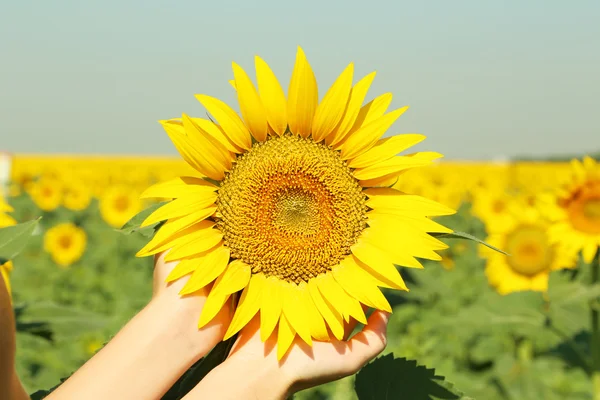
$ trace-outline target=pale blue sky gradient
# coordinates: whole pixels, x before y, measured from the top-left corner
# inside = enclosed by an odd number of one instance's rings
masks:
[[[393,106],[411,105],[410,110],[391,128],[390,133],[423,133],[429,137],[418,149],[439,151],[449,158],[490,159],[504,156],[573,153],[600,150],[600,0],[547,1],[384,1],[270,0],[226,1],[33,1],[3,1],[0,10],[0,150],[17,152],[147,154],[176,154],[173,147],[156,120],[180,116],[182,112],[203,117],[205,112],[192,95],[203,92],[235,105],[234,92],[226,81],[232,77],[231,60],[235,60],[253,75],[253,56],[258,53],[268,62],[287,89],[297,45],[302,45],[318,77],[321,96],[350,60],[356,63],[357,77],[376,69],[378,73],[368,98],[388,91],[394,93]]]

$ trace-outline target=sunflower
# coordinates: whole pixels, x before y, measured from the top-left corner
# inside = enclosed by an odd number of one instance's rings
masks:
[[[65,208],[75,211],[81,211],[86,209],[89,205],[91,201],[91,194],[89,190],[84,183],[77,180],[70,179],[69,184],[65,185],[63,197],[63,204]]]
[[[48,252],[55,263],[62,267],[67,267],[78,261],[82,256],[85,250],[87,242],[87,235],[83,229],[71,223],[62,223],[51,228],[45,233],[44,240],[44,249]]]
[[[142,204],[138,197],[139,192],[137,192],[126,187],[117,185],[107,188],[100,199],[100,213],[105,222],[116,228],[122,227],[128,220],[142,209]]]
[[[6,261],[2,264],[0,264],[0,274],[4,282],[6,289],[8,293],[12,300],[11,286],[10,282],[9,275],[13,268],[13,264],[11,260],[7,261]]]
[[[549,202],[549,211],[554,222],[550,230],[550,237],[553,242],[563,242],[577,252],[581,251],[585,262],[591,263],[600,246],[600,165],[590,157],[585,157],[582,162],[575,160],[571,161],[572,175],[570,183],[558,189],[553,201]]]
[[[232,294],[242,291],[236,311],[224,338],[230,338],[259,313],[261,338],[265,341],[277,328],[278,358],[283,357],[297,335],[309,345],[315,340],[342,339],[344,323],[351,317],[366,323],[362,305],[391,312],[390,305],[378,287],[408,290],[395,265],[423,268],[417,258],[441,260],[436,251],[448,247],[426,233],[451,231],[433,221],[428,216],[453,214],[453,210],[427,199],[389,188],[405,170],[429,164],[441,154],[428,152],[397,156],[401,152],[424,139],[423,135],[407,134],[380,139],[386,131],[408,107],[386,112],[392,97],[388,92],[362,105],[375,73],[369,74],[353,85],[353,63],[344,70],[319,103],[316,79],[303,51],[299,47],[287,97],[269,66],[259,57],[255,58],[258,91],[245,71],[233,62],[234,82],[242,117],[220,100],[204,95],[196,96],[216,121],[183,115],[181,119],[163,120],[162,125],[185,161],[207,178],[182,177],[150,187],[141,197],[174,199],[154,212],[144,221],[143,227],[166,220],[150,242],[138,252],[138,257],[151,255],[170,249],[165,260],[180,261],[166,279],[172,281],[191,274],[180,294],[185,295],[195,292],[214,282],[198,323],[201,328],[214,317]]]
[[[16,222],[8,213],[12,212],[15,210],[7,203],[6,203],[4,199],[0,196],[0,228],[2,227],[11,226],[16,224]]]
[[[53,211],[61,205],[62,199],[62,192],[63,190],[61,182],[57,179],[52,177],[41,177],[38,181],[29,183],[28,191],[31,198],[40,209],[47,212]]]
[[[549,272],[560,269],[575,267],[576,258],[563,245],[551,243],[548,233],[549,222],[544,217],[537,208],[514,203],[506,212],[502,229],[495,229],[486,241],[490,244],[506,251],[509,257],[484,247],[481,252],[483,257],[487,258],[486,273],[489,283],[501,294],[529,290],[546,292],[548,285]]]
[[[488,230],[498,230],[502,231],[508,228],[504,225],[510,220],[507,217],[507,211],[511,208],[511,203],[516,200],[506,192],[504,187],[494,186],[492,187],[480,187],[472,189],[471,213],[485,224]]]

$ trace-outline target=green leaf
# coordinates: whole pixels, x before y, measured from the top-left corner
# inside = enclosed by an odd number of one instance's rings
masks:
[[[22,251],[39,222],[40,218],[16,225],[0,228],[0,261],[5,261],[13,259]]]
[[[451,233],[430,233],[430,235],[438,238],[459,239],[465,239],[469,240],[474,241],[491,249],[498,252],[503,254],[509,256],[509,254],[499,249],[472,235],[465,232],[456,231]]]
[[[162,224],[159,222],[145,227],[141,227],[142,222],[151,214],[159,208],[169,202],[161,202],[150,206],[140,212],[134,216],[120,229],[117,230],[124,234],[128,235],[132,233],[137,232],[141,234],[145,237],[151,237],[159,224]]]
[[[367,365],[357,374],[355,382],[355,389],[359,400],[461,400],[467,400],[472,399],[456,389],[441,376],[437,376],[434,369],[429,369],[423,366],[418,366],[416,361],[403,358],[394,358],[393,352],[376,359]]]

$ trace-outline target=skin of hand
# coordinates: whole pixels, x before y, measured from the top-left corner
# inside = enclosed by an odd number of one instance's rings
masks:
[[[284,399],[291,394],[301,390],[354,374],[364,365],[383,351],[386,345],[386,331],[389,314],[381,311],[375,311],[370,317],[366,326],[348,341],[314,342],[312,348],[296,337],[291,348],[281,361],[276,360],[276,334],[272,335],[265,343],[261,342],[259,331],[260,323],[258,315],[242,330],[227,360],[208,374],[183,400],[197,400],[206,398],[223,399],[241,399],[274,400]],[[347,335],[351,332],[354,326],[347,325]]]
[[[210,288],[181,298],[178,293],[186,281],[186,277],[170,284],[165,284],[165,278],[176,264],[164,262],[164,253],[155,259],[153,296],[149,304],[134,317],[108,344],[47,398],[48,400],[73,399],[99,400],[104,399],[119,399],[154,400],[160,398],[185,371],[199,359],[205,355],[222,339],[232,317],[231,307],[225,306],[211,322],[201,329],[196,328],[198,319]]]
[[[29,397],[22,386],[15,369],[15,355],[16,351],[15,330],[15,323],[12,305],[10,299],[2,274],[0,274],[0,399],[13,400],[27,400]]]

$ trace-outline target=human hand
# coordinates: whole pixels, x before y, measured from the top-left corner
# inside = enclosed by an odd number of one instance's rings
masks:
[[[161,397],[186,370],[207,353],[222,339],[231,319],[232,310],[229,305],[224,306],[214,319],[202,328],[198,329],[197,322],[211,287],[180,298],[179,291],[189,277],[184,277],[175,282],[165,284],[165,278],[175,266],[176,262],[166,263],[162,254],[155,258],[153,296],[149,304],[134,317],[105,347],[48,397],[48,399],[64,399],[85,398],[86,400],[122,398],[142,400],[153,400]]]
[[[313,342],[313,347],[309,346],[297,337],[288,352],[281,361],[277,361],[276,336],[272,335],[265,343],[261,342],[259,331],[260,325],[259,316],[255,317],[241,332],[227,360],[208,374],[183,400],[193,400],[207,398],[230,399],[246,398],[261,399],[283,399],[292,393],[354,374],[364,365],[379,354],[386,347],[386,331],[389,314],[376,310],[370,317],[366,326],[348,341]],[[352,331],[353,325],[348,325],[346,331],[348,335]],[[232,384],[232,377],[235,377],[235,384]]]

